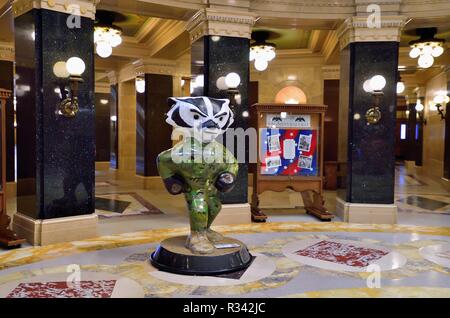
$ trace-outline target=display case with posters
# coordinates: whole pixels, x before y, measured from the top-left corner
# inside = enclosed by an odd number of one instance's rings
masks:
[[[258,160],[254,177],[252,201],[252,217],[254,221],[264,221],[268,217],[259,209],[259,195],[265,191],[274,191],[279,192],[291,189],[301,193],[306,212],[326,221],[331,220],[334,216],[325,209],[322,197],[323,181],[323,145],[324,117],[327,106],[323,105],[291,104],[254,104],[252,108],[252,117],[258,132]]]

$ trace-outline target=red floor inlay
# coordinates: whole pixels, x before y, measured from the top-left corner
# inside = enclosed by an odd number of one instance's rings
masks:
[[[354,267],[365,267],[371,264],[371,262],[379,259],[389,253],[371,248],[353,246],[353,245],[330,241],[322,241],[296,252],[297,255],[308,257]]]
[[[71,283],[70,288],[66,282],[49,282],[43,283],[39,282],[29,283],[20,283],[6,298],[110,298],[116,283],[116,280],[101,280],[99,281],[82,281],[78,283]]]

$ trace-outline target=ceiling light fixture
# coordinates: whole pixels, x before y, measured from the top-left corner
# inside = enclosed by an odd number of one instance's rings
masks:
[[[434,62],[434,58],[438,57],[444,53],[444,47],[445,39],[439,39],[434,37],[437,32],[437,28],[420,28],[416,30],[416,34],[421,37],[420,38],[409,43],[411,50],[409,54],[410,58],[418,58],[418,66],[422,68],[428,68],[432,66]]]
[[[114,12],[99,10],[96,14],[96,22],[94,26],[94,43],[96,47],[96,52],[100,57],[105,58],[111,56],[113,48],[119,46],[122,42],[122,29],[119,27],[113,24],[114,22],[122,19],[122,15],[118,14]]]
[[[252,38],[254,41],[250,46],[250,54],[249,58],[250,62],[254,61],[255,68],[259,71],[263,71],[267,69],[269,62],[273,60],[276,56],[276,45],[265,41],[269,38],[270,33],[265,31],[258,31],[252,33]]]

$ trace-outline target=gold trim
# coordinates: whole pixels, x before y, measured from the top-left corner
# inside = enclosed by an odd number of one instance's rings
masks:
[[[89,18],[94,20],[95,18],[96,6],[100,0],[70,0],[70,4],[67,0],[14,0],[12,4],[12,9],[14,17],[18,17],[34,9],[45,9],[63,13],[68,14],[73,14]],[[79,8],[79,10],[75,9]]]

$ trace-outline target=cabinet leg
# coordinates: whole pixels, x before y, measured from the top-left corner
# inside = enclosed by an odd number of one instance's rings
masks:
[[[9,225],[11,220],[9,216],[2,214],[4,215],[0,215],[0,245],[1,245],[8,248],[19,247],[20,247],[21,244],[25,242],[25,239],[22,239],[18,237],[16,233],[9,229]]]
[[[333,214],[329,213],[325,206],[324,207],[325,202],[322,196],[318,192],[311,190],[301,191],[301,194],[304,204],[307,213],[312,215],[318,218],[323,221],[331,221],[335,217]]]
[[[252,221],[255,222],[266,222],[267,217],[268,216],[264,214],[259,207],[259,198],[257,194],[255,193],[254,192],[252,196],[251,213]]]

